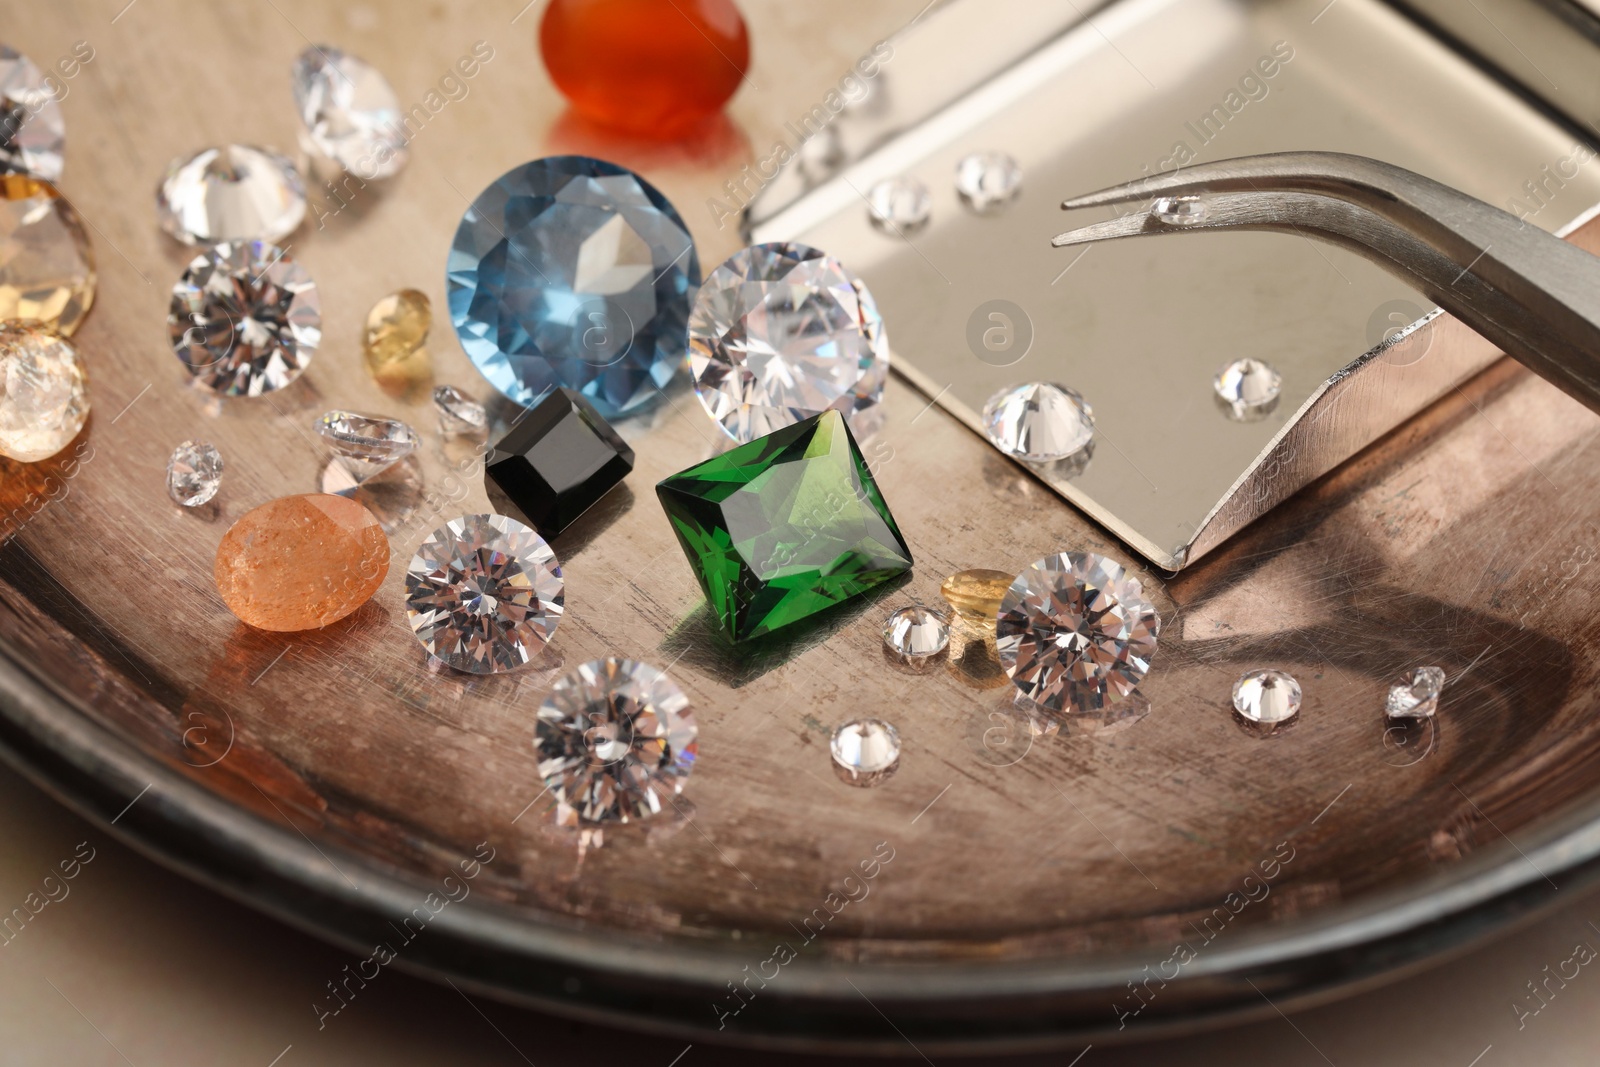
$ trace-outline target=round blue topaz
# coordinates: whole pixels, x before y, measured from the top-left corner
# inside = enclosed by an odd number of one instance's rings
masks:
[[[688,312],[702,277],[693,242],[678,212],[655,187],[624,167],[584,156],[556,156],[533,161],[507,172],[483,191],[466,211],[456,233],[447,264],[447,299],[451,319],[465,353],[493,386],[510,399],[530,408],[561,385],[581,393],[608,419],[636,411],[653,401],[686,361]]]

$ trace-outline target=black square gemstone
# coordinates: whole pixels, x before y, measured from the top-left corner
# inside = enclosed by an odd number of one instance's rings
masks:
[[[635,453],[582,395],[567,388],[558,388],[514,425],[491,449],[486,459],[486,473],[547,537],[557,536],[632,471]]]

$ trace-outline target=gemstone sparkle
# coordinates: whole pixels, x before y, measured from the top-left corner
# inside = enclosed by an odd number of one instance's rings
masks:
[[[71,343],[45,330],[22,323],[0,322],[0,455],[23,462],[38,462],[60,453],[84,427],[90,408],[87,380],[81,361]]]
[[[981,215],[999,211],[1017,197],[1021,190],[1022,170],[1016,159],[1007,154],[999,152],[970,153],[957,164],[956,185],[959,194],[971,209]]]
[[[886,649],[903,662],[914,665],[924,663],[948,649],[951,626],[945,617],[933,609],[920,605],[913,605],[898,609],[888,617],[883,632],[883,638]]]
[[[1235,682],[1232,692],[1232,702],[1236,712],[1251,723],[1266,725],[1282,723],[1294,717],[1300,709],[1302,698],[1301,686],[1292,675],[1276,669],[1260,669],[1246,672]]]
[[[27,57],[4,45],[0,45],[0,172],[24,173],[52,182],[60,179],[64,163],[65,128],[57,94],[65,96],[65,89],[53,89],[41,69]]]
[[[175,448],[169,459],[166,471],[168,493],[173,501],[183,507],[199,507],[211,501],[219,491],[224,468],[224,460],[219,450],[210,443],[186,439]]]
[[[435,387],[432,397],[439,419],[441,434],[448,437],[485,435],[488,427],[488,416],[484,407],[454,385],[440,385]]]
[[[866,786],[876,785],[887,779],[896,769],[901,752],[899,733],[892,724],[877,718],[862,718],[845,723],[835,730],[830,741],[831,755],[843,778],[852,784]]]
[[[1439,667],[1427,666],[1414,669],[1408,685],[1394,686],[1388,692],[1385,709],[1387,717],[1393,719],[1415,719],[1430,718],[1435,715],[1441,691],[1445,682],[1445,672]]]
[[[50,183],[19,174],[0,175],[0,320],[36,321],[63,336],[73,335],[94,301],[96,281],[93,251],[81,220],[69,202]]]
[[[894,177],[881,180],[873,185],[867,192],[870,219],[874,226],[883,232],[899,236],[917,231],[927,224],[932,214],[932,197],[926,185],[918,179],[907,177]]]
[[[1232,361],[1217,372],[1212,383],[1219,405],[1236,421],[1251,421],[1264,417],[1275,408],[1281,392],[1281,376],[1272,366],[1263,361],[1248,357]]]
[[[382,73],[358,57],[329,45],[311,45],[301,52],[291,68],[291,89],[304,129],[306,147],[364,180],[387,178],[401,170],[408,156],[399,99]]]
[[[336,409],[325,413],[316,420],[315,429],[336,453],[345,458],[384,468],[404,458],[415,450],[419,438],[408,424],[395,419]]]
[[[159,223],[171,236],[187,244],[248,241],[276,242],[294,231],[304,219],[307,205],[304,184],[293,162],[273,150],[237,144],[205,149],[192,156],[175,160],[157,191]]]
[[[258,241],[218,245],[199,253],[173,288],[167,323],[172,349],[198,383],[225,396],[257,396],[289,385],[304,371],[321,339],[320,299],[314,281],[285,251]]]
[[[1050,462],[1072,458],[1082,452],[1092,443],[1095,429],[1092,408],[1075,390],[1052,383],[1031,383],[1004,390],[992,397],[985,406],[982,416],[986,431],[992,443],[1007,455],[1034,462]]]

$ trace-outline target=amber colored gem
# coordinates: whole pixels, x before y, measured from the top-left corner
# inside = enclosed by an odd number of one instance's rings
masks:
[[[377,591],[388,571],[391,549],[377,519],[360,503],[328,494],[307,494],[276,499],[247,512],[224,535],[217,551],[214,574],[218,590],[228,608],[245,623],[263,630],[286,632],[324,627],[353,613]]]
[[[369,311],[363,332],[363,355],[369,371],[379,387],[391,395],[400,396],[428,387],[432,380],[431,356],[424,345],[432,323],[430,300],[424,293],[414,289],[404,289],[383,297]]]
[[[718,112],[738,88],[749,65],[749,40],[746,24],[732,0],[550,0],[540,28],[540,50],[551,79],[579,113],[598,123],[635,134],[664,139],[679,137]]]
[[[995,625],[1001,602],[1016,576],[1001,571],[985,569],[972,569],[959,572],[946,578],[941,586],[941,594],[961,616],[975,620],[985,620],[991,628]]]

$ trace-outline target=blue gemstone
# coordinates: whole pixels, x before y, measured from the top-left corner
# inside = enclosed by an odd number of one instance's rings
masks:
[[[678,212],[655,187],[625,168],[587,156],[555,156],[533,161],[507,172],[481,193],[462,217],[447,262],[447,299],[451,319],[464,350],[486,379],[508,398],[530,408],[562,385],[584,395],[607,420],[636,411],[653,401],[686,361],[688,313],[702,276],[692,239]]]

